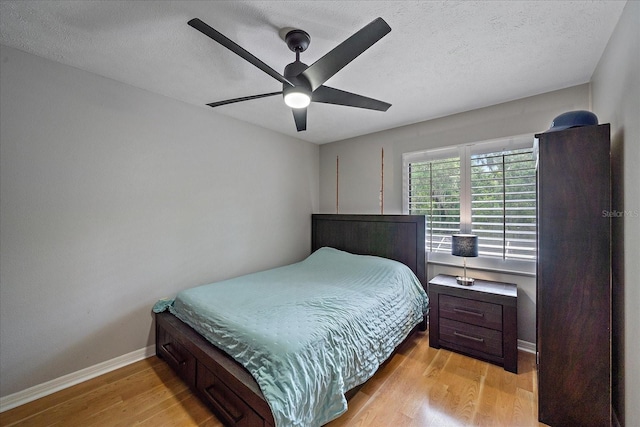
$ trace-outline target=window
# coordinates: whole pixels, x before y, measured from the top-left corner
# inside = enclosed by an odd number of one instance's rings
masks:
[[[405,214],[425,214],[427,219],[426,246],[430,261],[458,262],[451,258],[451,234],[460,232],[478,234],[479,253],[475,266],[533,273],[536,255],[536,166],[533,151],[533,139],[530,135],[513,138],[435,150],[403,154],[403,170]]]
[[[451,253],[451,234],[458,233],[460,229],[460,179],[461,175],[460,158],[457,150],[442,150],[434,152],[425,153],[422,159],[409,162],[406,167],[408,180],[408,214],[425,214],[427,218],[426,243],[426,248],[428,252]]]
[[[483,256],[501,257],[503,259],[535,260],[536,250],[536,184],[535,163],[531,148],[471,156],[470,166],[471,184],[471,213],[472,233],[478,235],[479,253]]]

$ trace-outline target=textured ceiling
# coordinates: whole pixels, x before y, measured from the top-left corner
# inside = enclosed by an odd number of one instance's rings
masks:
[[[588,82],[624,7],[625,1],[208,1],[0,1],[0,43],[182,101],[311,142],[324,143],[422,121]],[[386,112],[315,103],[309,107],[307,132],[296,132],[292,114],[279,95],[210,109],[205,103],[280,90],[282,84],[186,24],[194,16],[201,19],[280,72],[296,58],[281,39],[282,28],[300,28],[311,34],[311,43],[300,59],[309,65],[378,16],[386,20],[393,31],[330,79],[327,85],[389,102],[393,106]]]

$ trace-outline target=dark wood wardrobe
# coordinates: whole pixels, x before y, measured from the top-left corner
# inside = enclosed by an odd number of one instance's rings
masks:
[[[610,125],[604,124],[538,134],[538,191],[537,332],[539,402],[539,421],[552,426],[596,426],[611,425],[611,232]]]

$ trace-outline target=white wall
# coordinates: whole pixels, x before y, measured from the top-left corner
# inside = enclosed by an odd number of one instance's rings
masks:
[[[318,208],[318,146],[226,118],[207,108],[192,106],[9,48],[0,46],[0,247],[0,396],[5,396],[153,344],[151,308],[155,301],[187,287],[300,260],[310,252],[310,214]]]
[[[640,419],[640,315],[640,259],[637,246],[640,235],[640,137],[640,2],[629,0],[592,78],[593,103],[594,111],[602,122],[611,122],[613,178],[613,209],[623,214],[612,217],[613,243],[612,263],[613,267],[613,311],[614,405],[624,425],[636,425]]]
[[[526,134],[534,134],[548,129],[554,117],[564,112],[579,109],[590,109],[590,92],[589,83],[557,91],[450,116],[320,146],[320,213],[336,213],[336,157],[339,156],[339,213],[380,213],[381,149],[384,148],[384,214],[402,213],[402,153]],[[518,284],[518,339],[531,343],[536,342],[535,321],[535,278],[484,271],[471,271],[473,277],[490,280],[506,281]],[[444,266],[429,265],[428,278],[441,274],[455,274],[460,271]]]

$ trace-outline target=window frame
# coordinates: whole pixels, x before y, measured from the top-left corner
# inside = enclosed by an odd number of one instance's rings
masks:
[[[409,214],[409,164],[415,162],[425,162],[459,156],[460,162],[460,233],[470,233],[472,225],[471,194],[471,156],[519,149],[532,148],[535,156],[534,136],[530,134],[524,134],[511,137],[463,144],[453,146],[402,153],[402,208],[404,214]],[[529,276],[535,276],[536,266],[536,260],[527,260],[503,259],[496,257],[484,257],[466,258],[467,267],[482,270],[497,271],[505,273]],[[428,247],[426,252],[429,263],[451,266],[461,266],[460,258],[447,253],[430,252]]]

